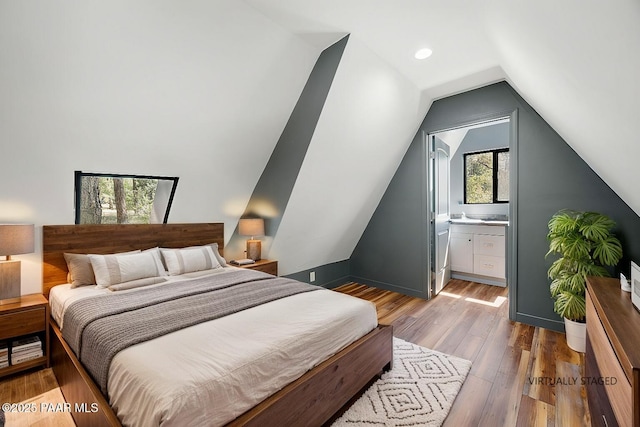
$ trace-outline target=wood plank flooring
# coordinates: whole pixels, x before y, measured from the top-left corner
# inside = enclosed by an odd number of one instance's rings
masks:
[[[52,370],[48,368],[14,375],[0,380],[0,404],[7,403],[22,403],[23,411],[5,413],[6,421],[6,427],[25,427],[29,426],[48,427],[67,427],[76,426],[70,414],[64,411],[62,406],[56,407],[54,405],[65,402]],[[52,404],[43,408],[40,404]],[[35,407],[35,411],[30,410]]]
[[[510,321],[508,315],[507,289],[453,279],[436,298],[428,301],[353,283],[344,285],[335,290],[374,302],[378,311],[379,323],[394,325],[394,336],[428,348],[472,360],[472,368],[444,424],[447,427],[470,426],[590,426],[585,387],[580,385],[584,364],[584,356],[568,348],[563,334]]]
[[[472,368],[445,422],[444,427],[475,426],[589,426],[590,422],[584,387],[579,386],[584,364],[583,356],[568,348],[563,334],[509,321],[505,288],[454,280],[448,284],[440,295],[428,301],[352,283],[338,287],[337,291],[372,301],[376,304],[380,324],[393,324],[395,336],[435,350],[465,358],[473,362]],[[64,403],[51,368],[17,375],[0,381],[0,402]],[[7,414],[7,426],[74,426],[68,413],[38,413],[34,414]]]

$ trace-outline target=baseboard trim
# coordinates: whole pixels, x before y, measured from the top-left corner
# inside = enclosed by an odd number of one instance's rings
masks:
[[[406,295],[424,299],[428,299],[428,296],[414,289],[404,287],[390,283],[382,282],[357,276],[350,276],[350,281],[369,286],[375,287],[381,289],[400,293]]]
[[[491,278],[486,276],[482,276],[468,273],[464,273],[452,272],[451,277],[457,279],[479,283],[491,285],[495,286],[506,287],[507,285],[506,280],[504,279]]]
[[[552,320],[535,316],[528,314],[517,312],[515,320],[522,323],[555,331],[563,333],[565,332],[564,327],[564,322],[561,320]]]
[[[329,282],[319,285],[328,289],[333,289],[348,283],[352,282],[351,277],[349,276],[345,276],[338,279],[333,280]]]
[[[283,275],[285,277],[323,287],[330,289],[349,282],[350,281],[349,272],[349,260],[344,260],[327,264],[289,274]],[[315,280],[311,283],[310,273],[314,272]]]

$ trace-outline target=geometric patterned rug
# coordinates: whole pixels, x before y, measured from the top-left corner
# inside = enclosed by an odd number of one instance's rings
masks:
[[[435,351],[393,337],[393,369],[383,374],[331,427],[382,426],[440,426],[444,421],[471,367],[471,362],[460,358]]]

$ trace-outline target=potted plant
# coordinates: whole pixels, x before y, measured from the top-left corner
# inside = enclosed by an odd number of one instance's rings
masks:
[[[548,271],[548,276],[552,281],[550,287],[551,296],[554,300],[554,310],[565,319],[565,327],[568,344],[573,350],[585,352],[586,329],[585,325],[586,305],[585,301],[587,276],[611,276],[607,267],[615,266],[622,257],[621,243],[612,233],[615,222],[606,216],[595,212],[581,212],[569,210],[562,210],[553,215],[548,224],[549,232],[547,237],[549,241],[549,249],[547,256],[558,253],[561,257],[554,261]]]

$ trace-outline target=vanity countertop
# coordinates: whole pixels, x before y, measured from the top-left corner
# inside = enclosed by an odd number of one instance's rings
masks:
[[[506,220],[480,219],[468,218],[453,218],[449,220],[451,224],[472,225],[478,225],[501,226],[508,226],[510,221]]]

